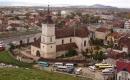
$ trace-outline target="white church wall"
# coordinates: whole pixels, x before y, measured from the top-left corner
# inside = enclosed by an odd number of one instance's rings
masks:
[[[55,34],[55,27],[54,26],[56,25],[52,24],[42,24],[42,35],[44,35],[51,36]]]
[[[69,43],[74,42],[74,37],[66,37],[68,38],[64,38],[56,39],[56,45],[61,45],[62,43],[62,39],[64,41],[64,45],[65,44]],[[71,42],[70,40],[71,38]]]
[[[33,46],[31,46],[31,54],[34,56],[36,56],[36,52],[39,51],[41,52],[40,48]],[[41,55],[42,55],[42,54],[41,53]]]
[[[75,39],[74,39],[76,44],[77,44],[79,52],[81,52],[83,50],[84,52],[89,45],[89,38],[85,38],[75,37]],[[84,46],[84,41],[86,41],[86,46]]]

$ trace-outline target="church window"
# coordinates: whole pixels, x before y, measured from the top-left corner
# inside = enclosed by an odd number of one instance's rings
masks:
[[[50,42],[52,42],[52,36],[50,39]]]
[[[62,40],[62,44],[64,44],[64,40]]]
[[[72,40],[70,37],[70,42],[71,44]]]
[[[84,46],[86,46],[86,41],[84,41]]]

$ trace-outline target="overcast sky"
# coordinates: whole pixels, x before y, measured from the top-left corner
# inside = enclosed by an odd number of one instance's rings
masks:
[[[27,5],[32,6],[39,5],[39,6],[43,5],[47,5],[48,3],[52,5],[61,5],[59,6],[64,5],[87,5],[100,4],[113,6],[117,7],[130,8],[130,0],[0,0],[0,4],[3,5],[9,5],[7,6],[12,5]]]

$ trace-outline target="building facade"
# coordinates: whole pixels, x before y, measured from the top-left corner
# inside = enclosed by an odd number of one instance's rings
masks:
[[[79,52],[84,51],[88,48],[89,44],[89,31],[86,26],[82,26],[75,28],[70,27],[69,29],[69,27],[65,28],[59,28],[55,27],[55,25],[51,19],[51,17],[52,16],[48,15],[47,18],[46,22],[42,24],[42,33],[41,38],[34,43],[31,47],[31,53],[32,55],[41,57],[46,58],[55,58],[64,54],[68,51],[68,50],[73,49]],[[48,9],[48,13],[49,15],[49,10]]]

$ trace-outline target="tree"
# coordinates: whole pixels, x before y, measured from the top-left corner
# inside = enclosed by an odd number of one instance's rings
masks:
[[[71,57],[77,55],[78,55],[77,51],[73,49],[72,49],[68,50],[68,51],[65,55],[65,57]]]
[[[93,56],[94,59],[100,61],[101,61],[106,58],[105,54],[101,51],[99,52],[97,51]]]
[[[11,50],[15,49],[15,45],[12,43],[7,44],[9,45],[9,51],[13,51]]]

